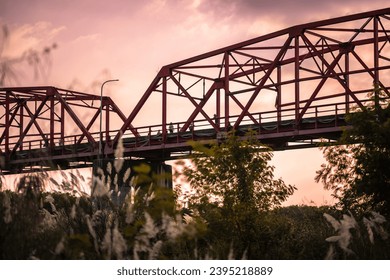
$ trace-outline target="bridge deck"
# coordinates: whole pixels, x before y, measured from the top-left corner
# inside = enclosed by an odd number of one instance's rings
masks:
[[[298,128],[293,120],[268,122],[257,125],[241,125],[235,134],[243,136],[250,130],[254,132],[257,138],[263,143],[268,145],[275,150],[281,150],[314,147],[318,145],[319,139],[337,139],[340,135],[344,126],[346,125],[344,115],[335,116],[330,115],[313,118],[303,119]],[[209,141],[222,140],[225,136],[226,132],[217,132],[212,128],[199,128],[182,133],[177,131],[168,133],[164,142],[161,134],[157,133],[144,136],[134,137],[126,137],[126,135],[122,138],[123,146],[123,157],[129,157],[141,158],[149,160],[170,160],[188,156],[192,149],[190,141]],[[39,144],[28,143],[30,147],[40,145],[40,148],[33,148],[26,150],[17,151],[12,157],[7,165],[7,169],[3,170],[4,173],[16,173],[27,172],[45,169],[51,170],[61,168],[72,168],[91,167],[93,163],[98,157],[96,150],[88,143],[61,145],[57,145],[53,147],[45,147],[41,140]],[[107,144],[106,153],[104,157],[114,158],[115,147],[110,148]],[[104,141],[102,147],[106,146]]]

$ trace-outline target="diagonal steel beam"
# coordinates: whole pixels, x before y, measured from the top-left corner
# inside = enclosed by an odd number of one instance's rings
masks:
[[[58,99],[66,111],[73,120],[78,127],[81,131],[83,135],[87,138],[89,143],[94,144],[96,144],[96,142],[94,138],[92,136],[90,132],[86,128],[78,117],[69,105],[63,98],[56,89],[53,88],[52,90],[54,94]]]
[[[15,145],[12,151],[12,152],[16,152],[16,151],[19,147],[23,141],[23,140],[27,134],[34,122],[39,132],[43,138],[44,140],[44,134],[36,120],[39,115],[45,104],[49,99],[49,96],[45,96],[41,103],[35,112],[35,114],[32,113],[29,108],[25,104],[23,105],[28,112],[31,118],[30,122],[27,125],[23,132],[20,136],[18,141]]]
[[[245,109],[241,102],[239,101],[235,95],[230,95],[230,96],[235,103],[243,110]],[[256,125],[260,123],[254,118],[252,114],[250,114],[249,117]]]
[[[19,110],[22,108],[21,104],[20,102],[17,106],[13,106],[15,107],[11,110],[13,111],[11,115],[8,114],[8,120],[5,125],[6,125],[7,129],[4,130],[0,138],[0,144],[2,143],[8,133],[9,128],[11,127],[12,123],[14,120]],[[11,111],[10,109],[9,111]]]
[[[297,117],[296,123],[299,123],[302,119],[307,110],[310,106],[321,89],[330,76],[329,74],[332,72],[333,72],[334,67],[336,66],[343,55],[344,54],[339,53],[336,58],[329,66],[329,63],[325,73],[325,74],[310,97],[303,108],[299,114],[298,119]],[[298,109],[299,111],[299,108],[295,108]]]
[[[362,107],[363,106],[359,99],[356,96],[346,84],[340,77],[340,76],[334,69],[341,57],[345,53],[340,52],[338,56],[339,58],[336,64],[332,67],[319,52],[316,48],[304,34],[302,34],[302,37],[308,44],[312,49],[314,53],[316,53],[320,60],[326,65],[328,72],[327,74],[324,74],[329,77],[329,75],[336,79],[344,88],[347,94],[349,94],[355,101],[358,105]],[[336,61],[336,58],[333,60]],[[302,117],[303,113],[301,116]]]
[[[160,70],[161,75],[157,75],[149,86],[148,88],[135,107],[118,132],[113,141],[115,143],[116,143],[120,140],[119,139],[131,125],[135,118],[138,114],[147,101],[154,90],[155,90],[159,83],[161,79],[164,68]],[[138,132],[135,129],[133,133],[136,137],[140,136]]]
[[[237,129],[243,119],[245,115],[248,115],[248,111],[251,106],[268,79],[273,71],[277,66],[279,61],[283,56],[287,50],[289,45],[291,44],[293,37],[294,36],[289,36],[289,37],[284,44],[277,55],[274,60],[270,65],[270,66],[267,70],[261,81],[252,95],[242,112],[237,119],[233,127],[235,129]]]
[[[198,113],[201,113],[206,119],[213,127],[216,131],[219,131],[219,129],[216,125],[211,119],[205,111],[204,113],[203,107],[211,96],[215,89],[215,87],[216,83],[213,83],[213,84],[210,88],[205,96],[202,101],[198,104],[187,91],[179,82],[175,77],[171,76],[171,78],[173,81],[179,88],[187,97],[195,107],[196,108],[194,112],[193,112],[188,120],[181,130],[181,131],[185,131],[190,125],[194,120]]]

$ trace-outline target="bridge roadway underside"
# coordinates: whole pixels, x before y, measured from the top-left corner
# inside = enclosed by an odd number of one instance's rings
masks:
[[[256,138],[276,151],[304,148],[316,147],[321,140],[335,142],[347,125],[343,115],[302,119],[298,127],[293,120],[289,121],[262,123],[264,124],[241,126],[235,133],[243,138],[250,129],[255,132]],[[183,133],[168,133],[165,140],[159,135],[151,135],[140,137],[123,137],[123,157],[129,159],[138,159],[148,162],[162,163],[167,160],[172,160],[180,158],[189,158],[192,148],[190,141],[198,141],[206,144],[212,141],[222,141],[227,132],[217,132],[213,129],[196,129]],[[6,162],[2,169],[3,174],[15,174],[38,171],[89,167],[93,167],[94,163],[98,158],[97,150],[89,143],[82,143],[78,145],[69,145],[23,151],[18,151]],[[114,159],[115,147],[107,147],[103,159]],[[107,144],[103,142],[103,147]]]

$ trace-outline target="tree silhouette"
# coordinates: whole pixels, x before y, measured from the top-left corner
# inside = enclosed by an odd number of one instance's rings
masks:
[[[374,91],[369,95],[370,99],[365,108],[357,110],[347,116],[347,120],[351,128],[344,131],[339,142],[340,146],[328,147],[324,148],[324,153],[327,163],[322,165],[321,169],[317,172],[316,181],[322,181],[325,188],[334,191],[334,196],[340,200],[339,206],[348,209],[373,210],[379,211],[388,216],[390,212],[390,115],[389,96],[379,88],[375,87]]]

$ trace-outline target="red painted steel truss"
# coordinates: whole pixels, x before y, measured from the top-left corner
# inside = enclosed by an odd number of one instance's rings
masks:
[[[102,154],[106,157],[112,157],[118,142],[122,136],[125,155],[159,159],[173,158],[175,153],[190,151],[188,140],[217,139],[224,136],[226,131],[234,129],[239,134],[251,129],[257,132],[258,138],[280,149],[300,147],[288,145],[292,142],[312,144],[314,139],[337,137],[345,123],[343,116],[354,108],[364,106],[368,95],[376,86],[389,95],[390,79],[390,8],[299,25],[203,54],[165,66],[161,69],[127,119],[109,98],[105,97],[103,106],[107,111]],[[98,134],[91,132],[99,112],[97,107],[86,103],[96,101],[100,97],[50,88],[34,89],[1,89],[1,103],[3,110],[1,121],[1,151],[9,159],[18,151],[35,149],[29,143],[29,137],[37,137],[49,144],[51,158],[55,158],[56,142],[63,138],[75,145],[85,150],[72,154],[72,161],[85,157],[96,158],[98,152],[96,144]],[[94,112],[85,124],[83,118],[71,108],[76,100]],[[67,112],[78,131],[65,136],[64,119],[61,112]],[[108,112],[116,113],[121,121],[119,129],[110,130]],[[35,102],[35,112],[24,103]],[[65,159],[66,152],[58,152],[58,158]],[[48,126],[45,132],[38,120]],[[52,109],[55,105],[60,106],[59,113]],[[57,121],[61,128],[55,131]],[[32,133],[31,127],[36,127],[36,132]]]
[[[100,138],[100,134],[92,131],[98,131],[100,108],[100,96],[60,89],[52,87],[6,88],[0,90],[0,103],[1,107],[0,124],[0,151],[6,167],[1,167],[10,172],[22,170],[26,166],[44,165],[54,168],[61,167],[66,169],[71,161],[77,161],[79,157],[84,161],[88,159],[92,161],[93,157],[97,155]],[[126,117],[109,97],[103,97],[102,110],[105,115],[104,124],[105,129],[101,136],[103,141],[110,143],[110,117],[114,116],[122,122],[126,121]]]
[[[341,123],[334,119],[332,128],[321,130],[318,123],[328,121],[327,116],[342,116],[355,107],[363,107],[368,94],[376,85],[389,95],[390,73],[390,8],[299,25],[177,62],[163,67],[154,79],[122,127],[121,134],[137,138],[143,135],[160,134],[161,145],[167,148],[172,142],[175,147],[194,130],[206,131],[218,136],[230,129],[238,130],[243,127],[250,127],[258,130],[259,139],[279,138],[284,142],[322,137],[326,137],[326,132],[339,131]],[[158,126],[146,126],[139,129],[138,134],[132,135],[128,130],[128,126],[141,118],[146,118],[142,112],[156,95],[160,101],[161,107],[158,118]],[[131,142],[127,147],[129,151],[143,148]],[[304,121],[317,123],[309,131]],[[114,141],[118,141],[119,133]]]

